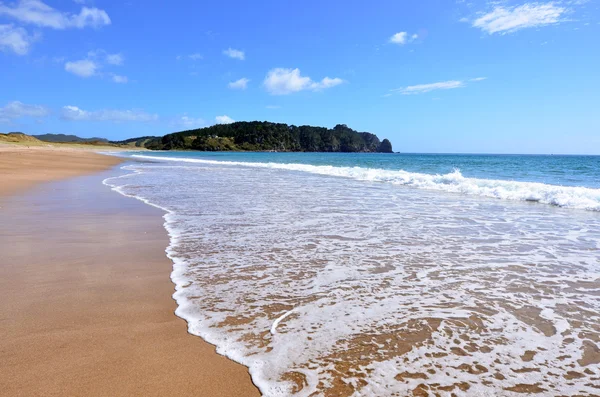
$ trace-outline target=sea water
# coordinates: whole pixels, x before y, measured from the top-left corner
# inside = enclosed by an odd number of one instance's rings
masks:
[[[145,152],[128,154],[135,160],[124,167],[125,175],[104,181],[117,191],[163,209],[171,242],[166,254],[175,262],[172,278],[176,286],[177,314],[188,321],[189,331],[216,345],[217,351],[249,367],[252,379],[265,396],[392,396],[421,395],[515,396],[533,392],[542,395],[600,395],[600,156],[527,156],[257,153]]]

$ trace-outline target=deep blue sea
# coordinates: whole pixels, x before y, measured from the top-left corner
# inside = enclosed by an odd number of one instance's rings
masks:
[[[189,331],[216,345],[219,353],[247,366],[254,382],[265,396],[405,396],[422,387],[432,396],[520,396],[533,391],[543,395],[597,395],[600,378],[600,156],[568,156],[394,154],[252,153],[146,152],[124,153],[129,159],[118,176],[104,181],[116,191],[163,209],[170,242],[167,253],[174,263],[172,279],[176,286],[177,314],[188,322]]]

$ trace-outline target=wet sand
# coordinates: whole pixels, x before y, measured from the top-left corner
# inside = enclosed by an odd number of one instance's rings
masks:
[[[185,322],[172,314],[177,305],[172,299],[173,285],[169,278],[172,265],[163,252],[169,240],[162,226],[162,211],[110,191],[100,181],[116,171],[110,171],[32,186],[37,182],[47,179],[56,180],[109,167],[120,160],[82,152],[72,154],[22,151],[15,167],[4,151],[0,156],[0,254],[0,396],[259,396],[251,381],[246,368],[216,354],[213,346],[187,333]]]

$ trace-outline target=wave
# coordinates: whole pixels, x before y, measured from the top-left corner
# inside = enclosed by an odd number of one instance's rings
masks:
[[[348,178],[365,181],[382,182],[422,189],[448,192],[507,200],[535,202],[566,208],[600,211],[600,189],[552,185],[536,182],[530,182],[473,178],[464,177],[459,169],[447,174],[430,174],[410,172],[402,170],[392,170],[357,167],[344,167],[290,163],[221,161],[189,158],[178,158],[158,156],[133,155],[131,157],[156,160],[203,164],[238,166],[277,169]]]
[[[600,276],[596,252],[598,222],[593,221],[579,231],[580,217],[564,216],[547,220],[543,214],[513,218],[509,227],[502,221],[504,210],[491,211],[489,206],[472,206],[471,218],[486,226],[463,228],[470,223],[459,217],[430,216],[456,205],[441,199],[438,206],[423,205],[418,200],[393,203],[398,212],[379,207],[379,195],[364,195],[347,213],[363,208],[370,227],[353,216],[330,215],[318,205],[326,196],[333,203],[346,201],[346,191],[333,192],[324,184],[317,184],[309,197],[300,194],[298,201],[289,201],[296,193],[296,183],[276,182],[282,194],[270,195],[268,201],[247,212],[247,202],[258,203],[263,191],[274,186],[268,178],[248,178],[243,172],[216,173],[217,179],[200,164],[211,164],[208,170],[233,166],[272,168],[350,177],[346,170],[365,172],[392,171],[355,168],[306,166],[301,164],[244,163],[165,158],[176,162],[165,165],[128,164],[120,169],[133,172],[102,181],[118,193],[164,210],[165,227],[171,240],[166,252],[173,263],[172,281],[175,285],[176,315],[186,320],[189,332],[217,346],[217,352],[248,367],[252,379],[263,395],[271,397],[322,395],[332,384],[366,385],[353,396],[408,395],[421,383],[447,388],[464,381],[471,385],[469,391],[476,395],[505,395],[507,387],[522,384],[523,351],[537,351],[534,359],[540,371],[527,373],[527,382],[566,395],[594,393],[588,377],[566,380],[564,374],[585,370],[578,361],[587,343],[584,330],[593,328],[594,318],[577,319],[564,306],[576,301],[583,311],[599,311],[593,282]],[[551,335],[516,316],[515,309],[529,306],[539,310],[539,319],[556,331]],[[411,342],[411,351],[400,353],[396,341],[421,328],[430,330],[427,342]],[[251,188],[243,199],[233,199],[241,184]],[[460,366],[486,370],[480,376]],[[470,327],[470,319],[481,319],[481,327]],[[212,190],[196,188],[217,180]],[[515,284],[532,287],[515,294]],[[337,372],[335,362],[350,370]],[[490,376],[495,372],[503,375],[502,380]],[[550,221],[548,226],[527,230]]]

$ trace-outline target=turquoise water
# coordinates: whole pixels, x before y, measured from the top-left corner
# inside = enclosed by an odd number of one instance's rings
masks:
[[[500,155],[450,154],[390,154],[334,153],[202,152],[136,152],[131,155],[137,158],[191,164],[212,164],[268,168],[356,179],[365,181],[390,183],[407,187],[516,201],[537,202],[561,207],[596,211],[600,211],[600,156]]]
[[[447,174],[457,170],[465,177],[472,178],[495,179],[534,182],[556,185],[600,188],[600,156],[536,155],[495,155],[473,154],[394,154],[348,153],[281,153],[259,152],[138,152],[144,155],[177,158],[186,158],[257,163],[290,163],[322,166],[327,165],[338,167],[356,167],[391,170],[402,170],[410,172],[432,174]]]

